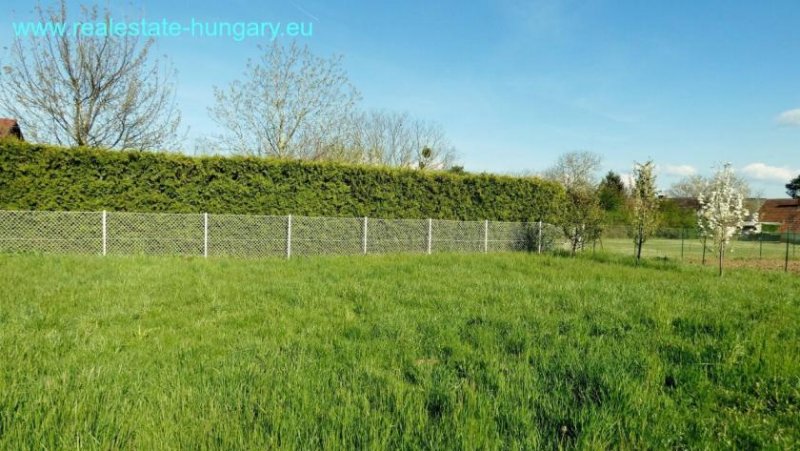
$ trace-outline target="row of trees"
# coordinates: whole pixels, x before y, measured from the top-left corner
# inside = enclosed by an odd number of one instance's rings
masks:
[[[399,112],[363,111],[359,108],[360,94],[350,82],[339,56],[324,59],[295,43],[285,46],[277,43],[262,50],[260,58],[248,61],[242,78],[224,87],[214,87],[215,103],[209,110],[210,117],[221,126],[221,134],[201,138],[199,145],[246,155],[369,163],[418,168],[449,168],[455,160],[455,150],[440,125]],[[176,73],[167,59],[152,59],[153,39],[143,41],[137,36],[65,35],[18,37],[11,46],[9,61],[3,62],[0,77],[0,109],[20,119],[28,136],[38,142],[119,149],[152,150],[174,148],[181,140],[181,115],[176,105],[175,84]],[[41,23],[69,23],[66,2],[61,0],[57,7],[36,7]],[[109,8],[81,7],[80,23],[108,22],[113,15]]]
[[[610,172],[598,184],[595,179],[601,160],[599,156],[588,152],[573,152],[561,156],[553,167],[543,173],[543,177],[560,182],[567,190],[567,201],[560,216],[563,232],[568,239],[573,253],[580,251],[586,243],[599,239],[603,224],[615,220],[623,219],[629,226],[636,251],[636,262],[640,261],[644,244],[660,226],[664,218],[664,201],[657,188],[654,161],[635,162],[629,185],[625,184],[620,175]],[[698,200],[699,208],[694,214],[694,220],[704,244],[718,256],[719,274],[723,274],[725,254],[733,237],[740,232],[748,215],[757,221],[757,213],[750,213],[744,204],[749,190],[746,182],[735,175],[730,164],[726,164],[711,178],[694,177],[679,182],[670,189],[671,193]]]
[[[543,173],[543,177],[560,182],[565,187],[568,199],[561,214],[563,231],[569,241],[572,253],[580,251],[586,243],[598,240],[602,232],[602,225],[608,222],[611,217],[622,217],[632,228],[637,251],[637,262],[640,257],[643,244],[659,224],[660,214],[659,210],[660,200],[656,185],[655,167],[653,162],[634,163],[632,186],[626,187],[620,175],[610,172],[598,185],[595,176],[600,166],[601,159],[598,155],[588,152],[572,152],[560,156],[555,165]]]

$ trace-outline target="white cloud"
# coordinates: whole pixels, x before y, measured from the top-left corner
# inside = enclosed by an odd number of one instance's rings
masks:
[[[663,168],[663,173],[670,176],[679,176],[683,177],[693,175],[697,173],[697,169],[690,165],[664,165]]]
[[[800,170],[793,170],[786,167],[779,167],[771,166],[758,162],[749,164],[741,169],[741,172],[752,179],[759,180],[784,182],[785,183],[797,176]]]
[[[794,109],[783,112],[775,119],[780,125],[795,126],[800,126],[800,108]]]

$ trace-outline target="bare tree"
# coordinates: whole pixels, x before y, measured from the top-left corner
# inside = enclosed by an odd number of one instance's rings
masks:
[[[561,155],[554,166],[544,172],[543,176],[548,179],[556,181],[562,184],[566,189],[584,189],[588,188],[592,190],[598,185],[596,175],[601,163],[601,157],[591,152],[582,151],[580,152],[571,152]]]
[[[706,191],[708,182],[704,176],[694,174],[683,178],[672,184],[668,191],[669,197],[676,198],[690,198],[695,199],[697,198]]]
[[[175,74],[168,62],[150,62],[153,39],[142,43],[135,35],[115,36],[111,33],[89,35],[65,33],[16,38],[11,47],[10,63],[3,66],[0,76],[0,108],[19,119],[31,140],[58,144],[126,149],[156,149],[175,144],[181,115],[176,108],[172,78]],[[36,10],[42,23],[67,23],[68,13],[65,1],[61,0],[59,6],[47,8],[37,5]],[[108,8],[101,10],[96,6],[82,6],[80,23],[108,23],[112,15]]]
[[[701,196],[708,196],[710,193],[712,182],[714,178],[710,178],[699,175],[692,175],[683,178],[673,184],[668,191],[669,197],[676,198],[691,198],[696,199]],[[750,196],[751,190],[747,181],[743,178],[731,173],[730,183],[736,188],[738,192],[742,193],[746,198]]]
[[[361,155],[361,160],[366,163],[381,164],[400,167],[408,167],[422,169],[446,169],[454,163],[456,155],[454,147],[450,143],[440,125],[435,123],[413,118],[407,113],[372,111],[361,115],[357,119],[357,124],[353,129],[352,145]]]
[[[348,119],[354,115],[359,94],[349,81],[338,56],[327,59],[315,56],[306,46],[300,47],[295,42],[286,47],[277,42],[268,48],[262,48],[263,53],[258,61],[248,60],[243,80],[234,81],[225,89],[214,87],[216,103],[208,112],[224,130],[217,143],[229,146],[230,151],[239,154],[285,158],[327,159],[331,151],[344,151],[348,146]]]

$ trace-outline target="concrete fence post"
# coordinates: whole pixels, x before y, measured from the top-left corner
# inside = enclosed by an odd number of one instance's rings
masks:
[[[427,238],[427,253],[429,256],[432,252],[432,219],[430,218],[428,219]]]
[[[541,255],[542,249],[542,231],[543,225],[541,220],[539,221],[538,222],[538,230],[537,249],[537,253]]]
[[[368,251],[368,218],[364,216],[363,220],[362,237],[362,246],[363,254],[366,255]]]
[[[292,215],[287,215],[286,242],[286,258],[289,259],[291,258],[292,232]]]
[[[102,213],[102,217],[101,221],[102,225],[102,255],[105,256],[107,255],[107,211],[103,209]]]
[[[489,221],[485,219],[484,226],[484,253],[488,253],[489,245]]]
[[[209,228],[208,213],[203,213],[204,226],[203,243],[203,254],[204,258],[208,258],[209,244]]]

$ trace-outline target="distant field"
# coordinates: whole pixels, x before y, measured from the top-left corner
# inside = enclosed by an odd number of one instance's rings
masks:
[[[442,255],[337,257],[255,261],[180,258],[0,256],[0,449],[159,449],[163,448],[498,449],[577,447],[645,449],[754,448],[792,449],[800,445],[800,277],[790,274],[734,270],[720,281],[711,268],[650,261],[638,269],[613,255],[573,258],[520,254]]]
[[[650,239],[644,244],[642,255],[649,257],[665,257],[675,260],[683,260],[695,262],[702,261],[703,246],[700,240],[692,238],[682,241],[678,239]],[[755,263],[759,260],[772,261],[779,261],[782,267],[786,253],[786,243],[774,242],[736,241],[732,243],[731,251],[726,255],[729,260],[747,260]],[[601,243],[596,244],[595,249],[630,256],[634,256],[634,244],[632,239],[624,238],[604,238]],[[789,251],[789,261],[794,262],[800,261],[800,254],[798,254],[797,245],[791,244]],[[714,256],[709,253],[706,257],[709,262],[714,262]]]

